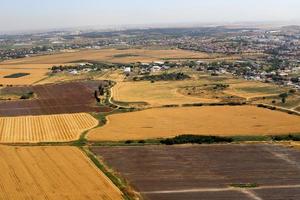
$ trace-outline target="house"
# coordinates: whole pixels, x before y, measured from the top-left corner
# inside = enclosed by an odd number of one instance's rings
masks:
[[[71,70],[69,73],[73,75],[75,75],[79,74],[77,70]]]
[[[156,72],[161,71],[162,68],[159,66],[153,66],[151,69],[152,72]]]
[[[131,72],[131,68],[129,67],[125,67],[124,70],[125,75],[126,74],[130,74]]]

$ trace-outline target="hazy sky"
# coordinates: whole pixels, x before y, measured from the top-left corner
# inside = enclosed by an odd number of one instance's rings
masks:
[[[95,25],[99,26],[114,25],[141,24],[193,23],[228,22],[251,21],[285,21],[296,20],[300,21],[300,0],[0,0],[0,31],[26,30],[56,28]]]

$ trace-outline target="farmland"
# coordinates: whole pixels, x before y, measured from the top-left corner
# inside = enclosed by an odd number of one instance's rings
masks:
[[[289,90],[287,88],[279,87],[273,84],[261,83],[262,82],[243,80],[227,75],[215,77],[190,70],[185,70],[184,73],[190,75],[192,78],[188,80],[176,81],[151,81],[121,81],[119,80],[112,90],[113,100],[136,107],[138,102],[145,102],[151,107],[174,104],[179,105],[185,104],[200,103],[232,102],[250,101],[254,99],[276,96]],[[220,87],[225,86],[227,87]]]
[[[140,49],[128,48],[130,49],[112,49],[90,50],[83,50],[72,52],[52,54],[53,55],[36,56],[28,58],[17,59],[3,62],[3,64],[52,64],[59,63],[63,64],[68,63],[76,63],[81,62],[96,61],[114,63],[121,63],[144,62],[149,62],[161,60],[169,60],[192,59],[208,59],[222,57],[221,55],[210,55],[205,53],[189,51],[182,50],[176,49]]]
[[[10,117],[4,117],[0,118],[0,143],[27,143],[50,142],[62,142],[76,140],[78,139],[81,133],[98,125],[98,121],[90,115],[85,113],[80,113],[76,114],[49,115],[32,116]]]
[[[168,108],[159,108],[149,109],[142,111],[121,114],[117,114],[108,116],[109,123],[105,126],[94,129],[89,132],[88,139],[95,141],[118,141],[163,138],[186,134],[216,135],[221,136],[262,135],[300,133],[300,118],[295,115],[290,115],[286,113],[260,108],[253,106],[204,106],[202,107],[190,107]]]
[[[250,145],[200,145],[166,146],[128,147],[93,147],[92,151],[96,153],[109,166],[119,174],[124,177],[147,199],[163,200],[188,199],[225,200],[229,199],[236,200],[244,199],[249,200],[270,200],[286,199],[295,200],[299,199],[300,170],[299,165],[300,159],[298,151],[293,149],[281,146],[258,144]],[[254,186],[248,187],[242,188],[242,184],[250,184]]]
[[[112,95],[115,101],[122,102],[145,102],[153,106],[158,106],[172,104],[197,103],[202,102],[209,103],[214,102],[218,102],[218,99],[203,98],[199,97],[187,96],[178,92],[178,88],[186,86],[192,84],[196,84],[196,82],[186,81],[178,81],[168,82],[164,81],[153,83],[142,81],[140,82],[119,82],[114,88],[113,86]]]
[[[1,182],[0,193],[0,199],[12,199],[16,200],[31,199],[47,199],[51,200],[62,199],[88,199],[115,200],[122,199],[121,193],[108,179],[102,172],[98,171],[90,161],[86,158],[84,154],[74,147],[12,147],[0,146],[1,157],[0,158],[0,178]]]
[[[1,94],[21,94],[27,91],[32,91],[37,97],[37,99],[25,100],[20,100],[0,102],[0,116],[10,116],[33,115],[62,114],[65,113],[92,112],[107,112],[111,110],[110,108],[106,107],[97,106],[96,101],[94,97],[94,92],[102,81],[86,81],[82,82],[70,82],[55,84],[50,84],[30,86],[18,87],[8,87],[1,89]]]
[[[1,65],[0,63],[0,84],[5,85],[23,85],[32,84],[39,81],[40,80],[47,77],[47,75],[48,69],[43,66],[37,65],[18,66],[12,65],[13,66],[7,65]],[[16,78],[9,77],[5,77],[13,74],[17,74],[19,73],[28,73],[29,75]],[[37,68],[37,67],[41,67],[42,68]],[[49,67],[49,65],[46,66]]]

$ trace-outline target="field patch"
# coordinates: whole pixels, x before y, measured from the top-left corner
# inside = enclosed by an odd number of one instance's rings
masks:
[[[146,199],[152,200],[198,199],[213,200],[223,200],[227,199],[238,200],[242,199],[249,200],[257,200],[284,199],[299,200],[300,178],[300,158],[298,150],[293,149],[281,146],[257,144],[253,145],[194,145],[172,146],[118,147],[93,147],[92,151],[98,155],[109,166],[115,171],[128,180],[136,190],[140,192]],[[255,185],[255,187],[236,188],[231,185]]]
[[[167,138],[183,134],[206,135],[226,136],[261,135],[270,135],[296,133],[300,133],[300,117],[295,115],[290,115],[286,113],[260,108],[253,106],[205,106],[201,107],[160,108],[150,109],[136,112],[112,115],[108,116],[108,125],[94,129],[89,132],[88,139],[95,141],[118,141],[148,139],[163,138]]]
[[[65,63],[69,63],[81,61],[82,62],[87,61],[95,61],[115,63],[123,63],[146,62],[150,62],[162,60],[169,60],[192,59],[210,59],[219,58],[221,55],[210,55],[206,53],[197,52],[177,49],[130,49],[112,49],[90,50],[85,50],[73,52],[61,53],[54,54],[50,55],[38,56],[29,57],[29,58],[16,59],[3,62],[5,64],[46,64]]]
[[[29,85],[39,81],[40,80],[47,77],[48,69],[43,67],[43,66],[38,65],[42,68],[37,68],[37,66],[31,65],[28,66],[2,65],[0,63],[0,84],[5,85]],[[50,67],[49,65],[46,66]]]
[[[32,199],[47,199],[51,200],[62,199],[76,199],[81,200],[89,199],[112,200],[122,200],[122,193],[116,188],[102,172],[98,171],[95,167],[85,156],[81,151],[74,147],[12,147],[0,146],[1,157],[0,158],[0,177],[1,181],[0,194],[0,199],[11,199],[15,200]]]
[[[30,75],[30,73],[14,73],[16,74],[12,74],[5,76],[3,77],[5,78],[18,78]]]
[[[229,94],[238,96],[249,99],[254,98],[262,97],[266,97],[270,96],[279,95],[279,94],[287,91],[275,85],[269,84],[253,81],[244,81],[244,82],[233,84],[230,85],[230,88],[225,91],[225,92]]]
[[[196,81],[161,81],[153,83],[149,81],[140,81],[136,82],[119,82],[112,90],[112,96],[115,101],[124,102],[146,102],[152,106],[158,106],[172,104],[198,103],[200,102],[205,103],[213,103],[220,101],[217,99],[201,97],[197,97],[185,95],[179,92],[180,88],[186,87],[191,85],[195,85],[200,84]]]
[[[9,95],[10,94],[16,94],[25,93],[29,91],[33,92],[36,96],[36,99],[27,100],[23,100],[9,101],[0,102],[0,116],[12,116],[35,115],[60,114],[68,113],[91,112],[107,112],[112,110],[108,107],[105,107],[97,105],[94,95],[94,91],[97,90],[99,85],[103,83],[102,81],[85,81],[81,82],[72,82],[53,84],[37,85],[33,86],[13,87],[7,87],[0,90],[1,94]]]
[[[71,141],[75,140],[79,138],[81,133],[98,125],[98,121],[90,115],[85,113],[80,113],[76,114],[51,115],[41,116],[32,116],[10,117],[4,117],[0,118],[0,143],[27,143],[50,142],[60,142]]]

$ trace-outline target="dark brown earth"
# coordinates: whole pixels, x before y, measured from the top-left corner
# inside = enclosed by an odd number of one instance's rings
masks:
[[[25,93],[31,91],[37,95],[37,99],[23,100],[10,101],[0,102],[0,116],[9,116],[32,115],[37,115],[58,114],[67,113],[90,112],[108,112],[112,110],[108,107],[101,107],[96,105],[96,101],[94,97],[94,91],[98,89],[99,84],[104,83],[101,81],[86,81],[82,82],[73,82],[54,84],[38,85],[34,86],[18,87],[8,87],[1,90],[1,94],[20,94]]]
[[[288,189],[271,189],[259,190],[255,191],[256,194],[263,199],[272,200],[293,200],[300,199],[300,188],[292,188]]]
[[[148,195],[144,198],[147,200],[211,200],[209,199],[218,200],[253,200],[247,196],[247,195],[240,192],[228,191],[226,192],[201,192],[185,193],[165,194],[146,194]]]
[[[236,200],[240,199],[273,200],[282,199],[296,200],[300,199],[299,191],[300,189],[300,152],[286,147],[271,145],[188,145],[183,146],[157,146],[135,147],[93,147],[92,151],[101,156],[108,165],[121,174],[147,199],[164,200],[187,199],[223,200],[228,199]],[[230,187],[231,184],[250,183],[260,186],[252,190],[250,189],[244,190]],[[288,187],[285,191],[280,187]],[[285,192],[288,188],[290,192]],[[282,195],[279,191],[282,190]]]

